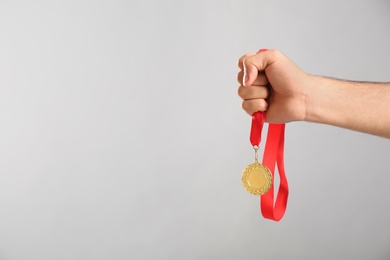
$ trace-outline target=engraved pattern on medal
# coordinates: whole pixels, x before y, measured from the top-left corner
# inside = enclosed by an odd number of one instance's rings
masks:
[[[245,189],[250,193],[254,195],[262,195],[268,192],[272,185],[272,176],[268,168],[263,165],[256,162],[252,164],[251,164],[244,169],[242,176],[242,182]],[[251,172],[252,173],[257,170],[258,170],[264,179],[265,184],[261,187],[255,187],[251,186],[249,180]]]

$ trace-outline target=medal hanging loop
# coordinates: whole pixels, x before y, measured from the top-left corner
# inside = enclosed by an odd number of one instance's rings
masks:
[[[253,147],[255,151],[255,162],[258,162],[258,153],[259,147],[257,146],[253,146]]]

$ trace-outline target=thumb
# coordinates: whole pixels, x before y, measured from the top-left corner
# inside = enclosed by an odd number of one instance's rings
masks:
[[[261,49],[257,54],[246,58],[243,62],[244,75],[243,78],[243,85],[247,87],[247,86],[251,86],[256,79],[258,75],[259,71],[263,71],[267,68],[266,67],[272,64],[274,60],[274,54],[273,56],[274,51],[272,50]]]
[[[242,83],[243,81],[243,86],[246,87],[251,86],[257,77],[258,75],[259,70],[257,69],[256,65],[252,63],[247,61],[247,59],[246,58],[243,62],[243,67],[244,71],[243,78]]]

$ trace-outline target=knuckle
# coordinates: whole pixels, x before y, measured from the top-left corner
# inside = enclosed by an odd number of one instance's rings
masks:
[[[263,99],[258,99],[254,100],[244,100],[242,103],[242,109],[246,111],[247,113],[251,114],[257,111],[266,111],[268,107],[268,103]]]
[[[268,105],[266,101],[264,99],[260,99],[259,106],[259,110],[265,111],[266,110],[267,110]]]
[[[242,86],[240,86],[237,91],[238,96],[242,98],[243,98],[244,90]]]
[[[237,64],[238,68],[242,69],[243,63],[243,58],[242,57],[238,59]]]
[[[252,114],[254,112],[253,103],[250,99],[249,101],[243,101],[242,104],[242,109],[248,113],[248,114]]]
[[[248,101],[243,101],[242,104],[242,109],[246,111],[248,107]]]
[[[246,53],[246,54],[239,58],[238,62],[238,66],[241,70],[244,66],[245,68],[245,60],[249,57],[255,54],[253,53]]]
[[[260,108],[263,108],[265,104],[265,100],[264,99],[260,99],[258,103]]]
[[[270,48],[269,53],[274,59],[278,59],[281,55],[281,52],[279,50],[275,49],[271,49]]]
[[[253,63],[253,59],[255,58],[256,54],[248,56],[246,56],[243,60],[243,62],[244,68],[248,66]]]
[[[243,63],[245,66],[249,66],[248,65],[251,61],[253,58],[252,57],[254,56],[250,56],[246,57],[243,61]]]
[[[237,80],[239,84],[242,84],[243,74],[243,73],[241,70],[237,75]]]

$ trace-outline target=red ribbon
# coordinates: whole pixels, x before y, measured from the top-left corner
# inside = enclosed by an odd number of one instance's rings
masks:
[[[273,181],[274,177],[275,166],[277,165],[280,179],[280,183],[278,193],[274,205],[274,181],[269,191],[265,194],[261,196],[261,201],[260,205],[263,217],[271,220],[278,221],[282,219],[286,210],[288,198],[289,189],[284,167],[284,140],[285,124],[269,124],[267,137],[262,164],[266,166],[271,172]],[[260,111],[254,113],[252,116],[252,123],[250,137],[251,146],[259,146],[261,139],[261,134],[264,122],[265,122],[265,113]],[[265,49],[261,49],[259,52],[265,51]]]

